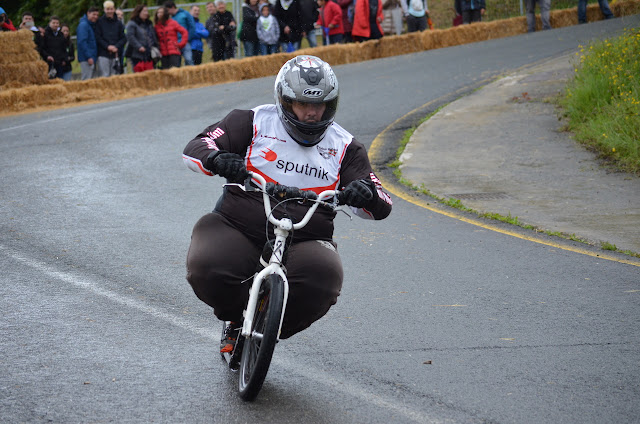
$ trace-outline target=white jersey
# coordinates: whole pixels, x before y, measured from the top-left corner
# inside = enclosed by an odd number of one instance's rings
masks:
[[[318,193],[324,190],[336,189],[340,179],[341,164],[347,149],[354,137],[335,122],[330,126],[321,142],[311,147],[302,146],[293,140],[286,131],[278,117],[275,105],[263,105],[253,109],[254,115],[253,120],[254,136],[246,155],[247,169],[261,174],[267,181],[289,186],[293,186]]]
[[[183,160],[189,169],[207,175],[214,175],[205,165],[212,151],[223,151],[235,153],[244,158],[247,169],[262,175],[267,181],[313,191],[317,193],[330,189],[340,190],[353,181],[360,179],[370,179],[377,187],[377,200],[368,208],[354,209],[355,214],[365,219],[383,219],[390,213],[392,201],[373,172],[363,145],[353,138],[351,134],[334,122],[327,131],[323,139],[316,146],[302,146],[289,136],[278,115],[275,105],[263,105],[250,110],[233,110],[220,121],[206,128],[188,143],[183,152]],[[232,186],[227,187],[215,210],[252,239],[256,241],[265,237],[265,219],[261,194],[254,192],[246,192]],[[319,208],[308,225],[294,234],[294,239],[332,240],[334,212]],[[288,213],[302,217],[308,206],[291,203],[288,207]]]

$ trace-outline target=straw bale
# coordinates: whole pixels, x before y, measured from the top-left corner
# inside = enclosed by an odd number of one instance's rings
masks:
[[[84,103],[94,101],[112,100],[199,86],[216,84],[275,75],[284,62],[298,54],[313,54],[334,65],[345,64],[486,40],[511,36],[527,32],[526,17],[517,17],[498,21],[483,22],[440,30],[435,30],[385,37],[360,43],[342,44],[303,49],[296,52],[253,57],[205,64],[193,67],[174,68],[166,71],[155,70],[139,73],[82,81],[63,82],[46,78],[47,65],[38,57],[30,32],[25,30],[17,32],[0,34],[0,56],[12,56],[11,64],[0,59],[0,109],[4,114],[42,106]],[[550,16],[552,27],[557,28],[577,24],[577,8],[552,11]],[[640,13],[640,0],[617,1],[611,5],[614,15],[621,16]],[[597,5],[587,7],[588,21],[604,19]],[[40,84],[18,88],[22,84]],[[25,64],[15,67],[19,60]],[[34,67],[27,71],[26,64]]]
[[[4,88],[8,83],[12,87],[19,85],[42,84],[46,83],[48,79],[47,75],[48,67],[41,59],[36,50],[32,32],[28,30],[25,29],[13,32],[0,32],[0,88]]]
[[[0,53],[5,54],[13,54],[20,53],[26,50],[35,49],[35,44],[33,41],[33,35],[31,31],[26,29],[22,29],[18,31],[12,31],[0,32]]]
[[[614,3],[610,5],[611,9],[615,16],[627,16],[636,14],[640,14],[640,1],[634,0],[628,1],[619,1]]]
[[[40,59],[36,61],[21,63],[0,64],[0,87],[4,87],[7,83],[13,83],[14,87],[16,82],[22,85],[41,84],[45,84],[48,80],[47,71],[48,73],[48,67],[46,63]]]

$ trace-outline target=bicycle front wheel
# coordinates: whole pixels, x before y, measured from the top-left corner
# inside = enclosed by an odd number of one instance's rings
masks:
[[[277,339],[284,302],[284,283],[281,277],[275,273],[263,280],[250,334],[245,340],[241,359],[239,377],[239,390],[241,398],[248,401],[254,400],[261,388],[268,371]]]

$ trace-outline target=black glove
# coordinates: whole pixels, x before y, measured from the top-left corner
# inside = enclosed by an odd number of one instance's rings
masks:
[[[296,187],[286,186],[269,182],[266,186],[266,192],[270,195],[280,200],[298,198],[302,198],[304,202],[304,200],[316,200],[318,195],[314,192],[306,190],[302,190]]]
[[[244,164],[244,160],[240,155],[223,151],[215,151],[208,156],[206,166],[209,170],[216,174],[225,178],[230,182],[239,183],[243,182],[249,175],[249,174]]]
[[[377,195],[375,185],[372,180],[363,179],[353,181],[347,185],[343,191],[338,194],[338,201],[340,204],[344,204],[358,208],[361,208],[370,206],[375,202]]]

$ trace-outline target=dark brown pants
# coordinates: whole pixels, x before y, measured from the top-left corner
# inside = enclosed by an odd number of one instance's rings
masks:
[[[240,231],[231,226],[225,218],[215,212],[202,217],[194,227],[187,259],[187,279],[198,298],[214,308],[214,313],[220,320],[241,322],[249,291],[263,247],[255,244]],[[305,241],[296,243],[289,247],[286,260],[287,278],[289,282],[289,295],[282,329],[281,338],[284,339],[307,328],[314,322],[326,314],[330,307],[335,304],[340,293],[343,279],[343,269],[335,244],[323,241]]]

